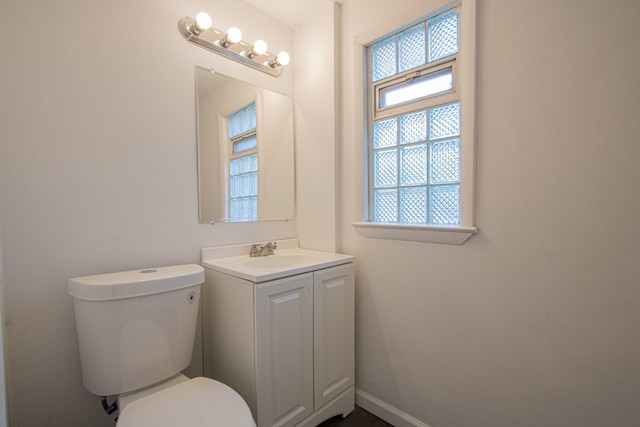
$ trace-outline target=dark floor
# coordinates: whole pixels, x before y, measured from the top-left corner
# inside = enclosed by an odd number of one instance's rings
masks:
[[[342,427],[393,427],[392,425],[384,421],[361,408],[356,406],[354,411],[344,419],[340,416],[335,417],[328,420],[317,426],[319,427],[331,427],[335,426]]]

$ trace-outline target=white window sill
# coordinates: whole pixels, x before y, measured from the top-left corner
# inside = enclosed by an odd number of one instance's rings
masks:
[[[421,242],[457,245],[461,245],[477,232],[477,227],[462,226],[454,225],[449,226],[435,225],[413,225],[393,223],[354,222],[353,225],[361,235],[370,238],[386,239]]]

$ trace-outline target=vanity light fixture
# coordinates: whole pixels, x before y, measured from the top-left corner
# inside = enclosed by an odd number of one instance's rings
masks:
[[[225,33],[212,27],[212,21],[210,16],[204,12],[196,14],[196,19],[186,17],[179,20],[178,25],[179,31],[187,41],[213,52],[276,77],[282,75],[283,67],[289,63],[289,55],[285,52],[280,52],[277,56],[267,52],[267,44],[262,40],[258,40],[252,45],[243,41],[241,32],[237,27],[232,27]]]

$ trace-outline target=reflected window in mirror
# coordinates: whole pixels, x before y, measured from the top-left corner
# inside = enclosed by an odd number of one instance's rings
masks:
[[[228,132],[228,145],[231,152],[229,157],[228,198],[227,205],[229,221],[257,221],[258,215],[258,148],[255,101],[226,117]]]

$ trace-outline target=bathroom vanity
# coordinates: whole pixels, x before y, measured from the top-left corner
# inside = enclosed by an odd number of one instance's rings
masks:
[[[278,242],[279,249],[272,256],[249,258],[249,245],[202,249],[202,264],[205,268],[205,283],[202,290],[204,374],[234,388],[248,403],[259,427],[278,426],[314,426],[335,415],[347,416],[354,408],[354,281],[353,256],[312,251],[298,248],[296,238]]]

